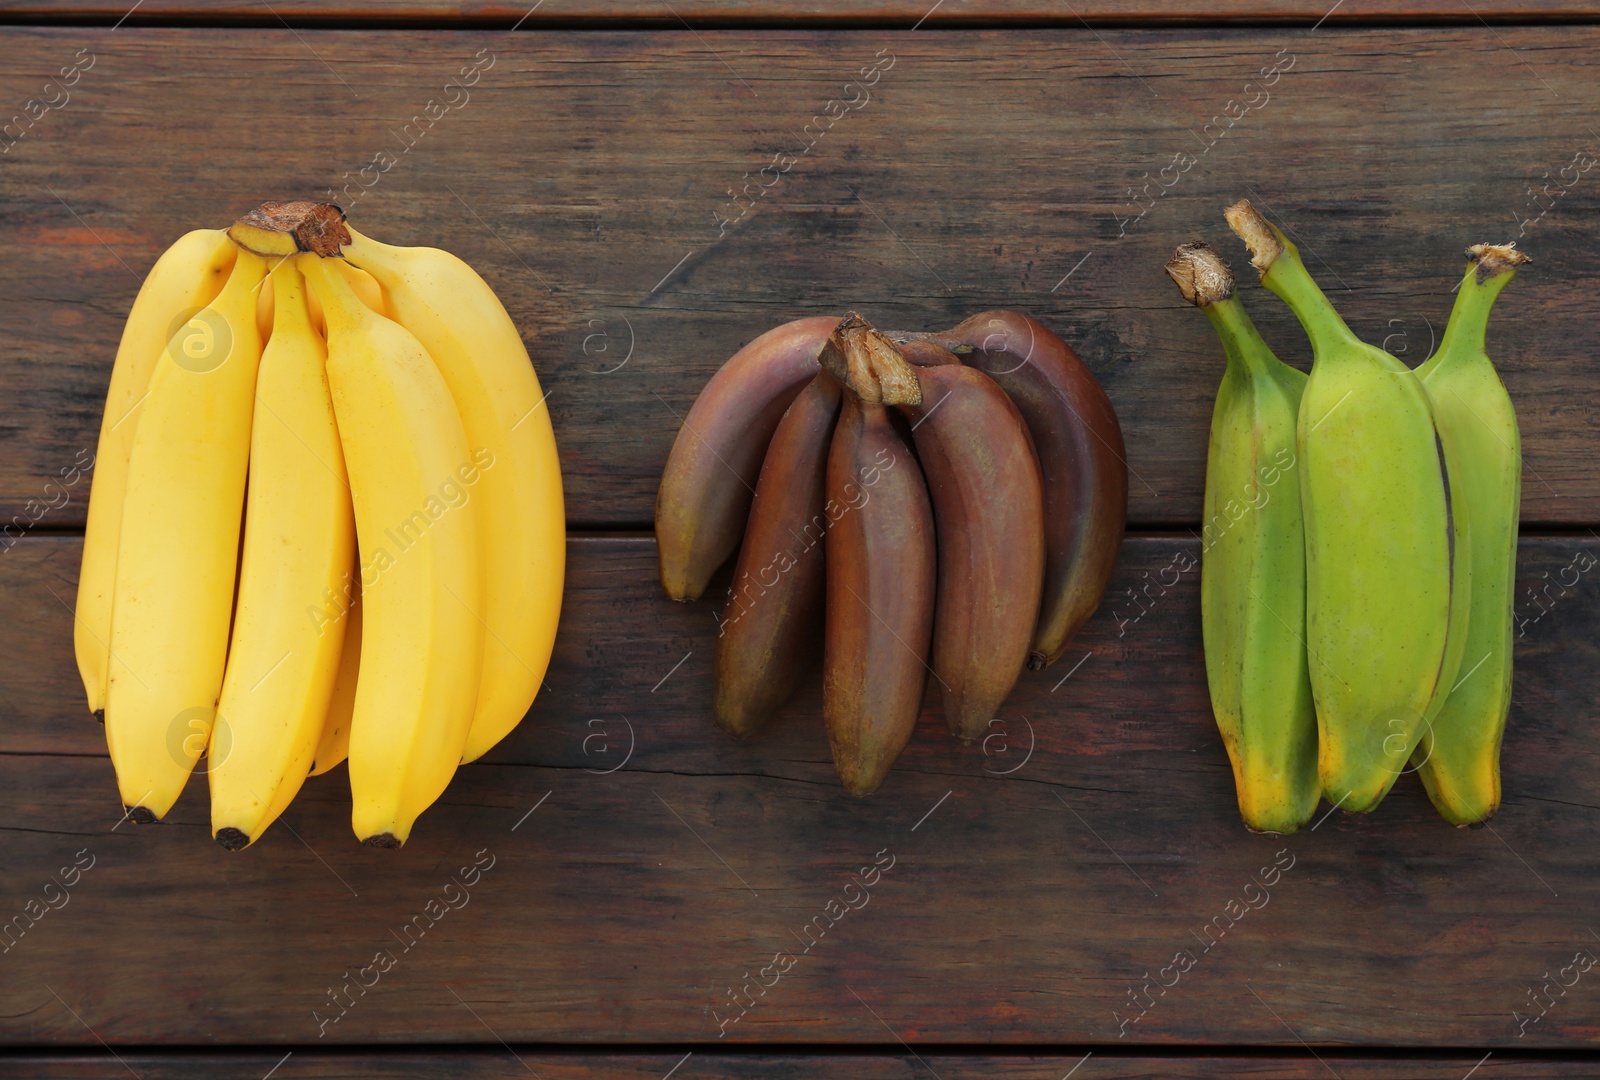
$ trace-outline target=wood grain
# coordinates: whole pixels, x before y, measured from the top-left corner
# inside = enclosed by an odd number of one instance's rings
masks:
[[[850,25],[896,23],[926,27],[972,24],[1237,22],[1303,24],[1357,22],[1452,21],[1477,25],[1482,20],[1543,20],[1593,17],[1593,8],[1575,0],[1479,0],[1470,7],[1444,0],[1349,0],[1340,4],[1286,0],[1218,0],[1165,4],[1152,0],[1082,0],[1068,7],[1039,0],[882,0],[858,4],[849,0],[681,0],[669,12],[644,0],[566,0],[550,7],[506,0],[367,0],[357,3],[334,0],[278,0],[266,14],[259,4],[230,0],[207,4],[191,0],[145,0],[132,15],[132,26],[151,19],[176,19],[211,24],[245,21],[270,25],[324,21],[395,21],[445,25],[518,24],[529,31],[550,24],[655,23],[677,29],[690,20],[697,26],[761,23]],[[118,0],[72,0],[58,5],[32,0],[0,0],[0,15],[16,20],[123,19],[134,5]]]
[[[1355,1058],[1323,1052],[1319,1058],[1304,1050],[1297,1056],[1187,1058],[1183,1057],[1114,1056],[1090,1050],[1072,1055],[1030,1054],[1025,1056],[961,1055],[931,1051],[913,1053],[801,1055],[792,1053],[717,1054],[699,1051],[641,1054],[607,1053],[549,1053],[510,1047],[479,1051],[391,1052],[330,1055],[298,1050],[286,1061],[282,1052],[173,1054],[120,1053],[129,1068],[144,1080],[166,1080],[263,1075],[281,1061],[283,1072],[310,1080],[357,1080],[373,1076],[391,1080],[510,1080],[534,1074],[546,1080],[658,1080],[669,1074],[699,1080],[804,1080],[870,1076],[918,1080],[931,1074],[945,1080],[1033,1080],[1064,1077],[1077,1067],[1079,1080],[1324,1080],[1333,1072],[1343,1080],[1457,1080],[1485,1057],[1477,1053],[1448,1058]],[[129,1073],[104,1051],[98,1056],[22,1056],[8,1062],[14,1072],[43,1080],[113,1080]],[[1515,1076],[1523,1080],[1560,1080],[1593,1075],[1593,1062],[1542,1060],[1502,1053],[1489,1056],[1478,1076]]]
[[[447,245],[483,270],[519,323],[550,395],[575,527],[644,527],[678,420],[715,366],[757,333],[791,317],[856,308],[884,325],[939,327],[986,308],[1015,305],[1043,318],[1084,354],[1119,410],[1129,447],[1134,525],[1192,523],[1199,515],[1205,438],[1221,354],[1204,319],[1186,308],[1159,269],[1175,243],[1203,235],[1244,267],[1219,209],[1249,194],[1306,244],[1307,261],[1359,333],[1419,362],[1440,330],[1467,243],[1517,235],[1515,215],[1534,216],[1527,188],[1554,179],[1549,209],[1519,242],[1536,260],[1501,300],[1490,340],[1520,411],[1526,456],[1523,519],[1553,525],[1600,521],[1588,390],[1600,375],[1600,254],[1593,243],[1600,176],[1571,163],[1600,149],[1584,107],[1600,73],[1600,27],[1230,30],[824,31],[555,33],[147,29],[1,28],[0,115],[20,114],[79,55],[95,64],[0,160],[0,225],[19,254],[0,263],[0,443],[0,519],[37,517],[49,479],[95,441],[112,354],[139,279],[165,245],[190,226],[223,223],[261,199],[342,189],[353,220],[383,240]],[[863,103],[835,123],[724,236],[713,214],[737,216],[727,192],[806,141],[805,126],[846,95]],[[1244,295],[1267,337],[1292,362],[1308,361],[1302,334],[1272,297],[1248,283]],[[1260,102],[1209,148],[1206,123],[1250,97]],[[81,528],[81,489],[36,527]],[[484,65],[469,95],[445,85],[477,56]],[[1130,225],[1129,191],[1149,183],[1151,210]],[[845,84],[893,56],[865,97]],[[364,188],[356,173],[386,151],[396,158]],[[438,121],[412,123],[433,100]]]
[[[1519,570],[1518,679],[1504,758],[1506,803],[1488,830],[1453,830],[1439,821],[1412,776],[1370,817],[1335,814],[1292,838],[1252,836],[1239,825],[1228,767],[1206,703],[1194,571],[1180,572],[1198,545],[1182,534],[1130,538],[1107,602],[1055,669],[1025,678],[986,745],[957,745],[931,710],[879,794],[855,800],[833,778],[814,683],[761,735],[742,745],[716,732],[710,717],[711,604],[674,605],[659,596],[648,539],[573,540],[570,587],[549,686],[526,723],[482,763],[464,768],[400,853],[358,848],[349,831],[344,769],[309,781],[294,805],[254,848],[232,855],[209,841],[204,781],[196,776],[166,825],[121,825],[111,769],[74,681],[68,608],[80,541],[30,538],[0,557],[0,591],[10,611],[0,652],[0,924],[11,923],[82,850],[94,865],[1,959],[0,1043],[99,1050],[96,1042],[303,1047],[413,1043],[871,1043],[991,1043],[1075,1047],[1266,1045],[1297,1059],[1302,1045],[1431,1047],[1477,1054],[1593,1046],[1600,1037],[1600,991],[1582,974],[1519,1036],[1532,988],[1590,949],[1600,895],[1600,737],[1593,691],[1600,631],[1595,538],[1586,534],[1525,540]],[[754,984],[737,1023],[728,995],[785,951],[796,959],[763,995]],[[385,950],[394,962],[336,1011],[328,996]],[[1153,982],[1183,949],[1197,962],[1163,994]],[[447,885],[477,858],[492,863],[461,900]],[[834,925],[807,950],[798,935],[841,898]],[[863,900],[850,875],[893,859]],[[1200,930],[1256,902],[1220,939]],[[461,902],[427,928],[426,906],[444,896]],[[1207,1061],[1167,1075],[1237,1075]],[[1118,1029],[1148,979],[1143,1018]],[[1262,868],[1293,859],[1288,869],[1259,892]],[[791,1075],[822,1075],[828,1064],[790,1063]],[[1312,1075],[1266,1061],[1261,1075]],[[1128,1065],[1129,1075],[1160,1075],[1165,1065]],[[1387,1075],[1373,1062],[1340,1075]]]

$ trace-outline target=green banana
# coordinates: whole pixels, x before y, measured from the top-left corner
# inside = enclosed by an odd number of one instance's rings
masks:
[[[1231,270],[1206,244],[1180,245],[1165,268],[1186,299],[1204,311],[1220,338],[1227,360],[1213,412],[1207,463],[1202,542],[1201,605],[1207,675],[1214,714],[1232,763],[1240,812],[1247,827],[1256,832],[1293,833],[1310,820],[1321,794],[1317,770],[1317,729],[1305,643],[1305,549],[1295,451],[1297,414],[1308,376],[1278,360],[1256,330],[1237,295]]]
[[[1509,707],[1512,682],[1512,612],[1521,482],[1520,436],[1512,402],[1485,350],[1485,327],[1497,295],[1529,258],[1513,246],[1479,244],[1467,250],[1469,263],[1438,353],[1416,370],[1429,393],[1449,469],[1462,485],[1461,504],[1471,525],[1473,582],[1461,674],[1412,755],[1430,799],[1446,820],[1460,827],[1482,821],[1496,812],[1501,796],[1499,752]]]
[[[1243,199],[1225,211],[1229,225],[1248,245],[1264,286],[1287,302],[1313,344],[1313,365],[1297,417],[1297,456],[1306,542],[1306,644],[1319,730],[1319,777],[1327,801],[1348,811],[1371,812],[1388,792],[1454,682],[1465,643],[1472,575],[1467,517],[1459,483],[1446,472],[1427,392],[1415,373],[1385,351],[1361,342],[1338,315],[1304,267],[1296,247]]]

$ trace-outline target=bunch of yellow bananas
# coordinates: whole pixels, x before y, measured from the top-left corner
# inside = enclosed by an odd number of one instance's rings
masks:
[[[1321,797],[1336,807],[1365,813],[1375,808],[1410,762],[1442,816],[1455,825],[1470,825],[1492,816],[1500,801],[1499,751],[1509,708],[1512,670],[1512,607],[1521,477],[1520,443],[1513,405],[1483,346],[1493,300],[1528,257],[1508,245],[1474,245],[1439,352],[1415,371],[1354,335],[1309,276],[1293,244],[1243,200],[1227,210],[1228,224],[1247,242],[1264,286],[1287,302],[1310,338],[1314,359],[1310,378],[1275,358],[1240,305],[1228,267],[1203,244],[1182,245],[1166,268],[1184,294],[1212,319],[1229,360],[1214,410],[1206,481],[1201,613],[1213,710],[1233,764],[1241,814],[1253,830],[1290,833],[1308,821]]]
[[[165,816],[203,753],[210,781],[213,836],[230,851],[252,844],[287,806],[304,780],[348,758],[355,835],[367,845],[397,848],[461,763],[479,758],[522,719],[540,686],[552,650],[562,595],[565,542],[560,472],[548,411],[519,332],[492,291],[470,267],[442,250],[384,246],[349,229],[336,206],[269,202],[224,230],[197,230],[175,242],[151,270],[130,312],[113,370],[92,489],[76,613],[75,646],[90,708],[103,722],[127,817],[145,823]]]

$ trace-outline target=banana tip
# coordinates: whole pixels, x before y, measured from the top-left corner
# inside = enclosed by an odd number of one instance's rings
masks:
[[[700,592],[693,589],[689,582],[685,581],[679,574],[663,569],[659,572],[660,583],[666,596],[671,600],[682,603],[687,603],[699,598]]]
[[[1230,227],[1245,243],[1252,254],[1252,264],[1263,276],[1286,250],[1276,232],[1261,213],[1253,207],[1249,200],[1241,199],[1224,210],[1225,219]]]
[[[366,838],[361,841],[363,846],[385,849],[398,849],[402,847],[403,841],[397,838],[391,833],[381,833]]]
[[[765,717],[749,717],[737,712],[728,712],[718,709],[714,717],[719,729],[729,736],[744,741],[759,728]]]
[[[1051,662],[1049,658],[1039,651],[1030,652],[1027,663],[1028,670],[1035,672],[1044,670]]]
[[[880,787],[887,773],[887,769],[874,769],[850,763],[841,764],[836,757],[835,762],[836,772],[846,790],[853,796],[860,798],[873,794]]]
[[[105,723],[105,709],[96,709],[98,710],[93,710],[92,715],[96,722],[102,725]]]
[[[225,850],[238,852],[250,844],[250,837],[241,830],[233,827],[225,827],[217,832],[214,837]]]
[[[1234,278],[1226,262],[1201,240],[1179,245],[1164,268],[1188,302],[1203,308],[1227,299],[1234,294]]]
[[[158,820],[155,814],[149,808],[139,805],[126,808],[126,819],[136,824],[149,824],[154,823]]]
[[[1513,272],[1519,267],[1532,262],[1531,257],[1516,249],[1514,241],[1503,244],[1476,244],[1466,249],[1466,255],[1470,263],[1475,266],[1477,282],[1481,284],[1494,277]]]

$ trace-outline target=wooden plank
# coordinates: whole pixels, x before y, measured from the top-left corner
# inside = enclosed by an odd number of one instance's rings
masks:
[[[1588,18],[1593,8],[1574,0],[1483,0],[1468,9],[1447,0],[1365,0],[1325,5],[1284,0],[1214,0],[1210,3],[1159,4],[1156,0],[1083,0],[1068,9],[1037,0],[947,0],[934,6],[929,0],[875,0],[869,4],[842,0],[684,0],[667,13],[641,0],[569,0],[548,11],[529,11],[537,5],[505,0],[367,0],[357,3],[334,0],[283,0],[272,7],[279,18],[296,21],[403,20],[429,23],[514,24],[527,17],[522,28],[534,29],[549,23],[655,23],[676,27],[689,20],[699,26],[770,21],[775,23],[878,24],[904,21],[907,25],[1079,23],[1268,22],[1299,24],[1427,20],[1478,23],[1478,19],[1523,20]],[[154,19],[180,19],[212,24],[245,20],[279,24],[271,15],[263,17],[259,5],[234,0],[202,5],[194,0],[144,0],[132,14],[133,24]],[[74,0],[60,5],[33,0],[0,0],[0,15],[17,20],[122,19],[133,6],[118,0]]]
[[[1331,1070],[1343,1080],[1457,1080],[1485,1055],[1469,1053],[1445,1060],[1421,1058],[1359,1058],[1323,1053],[1320,1061],[1307,1051],[1299,1057],[1183,1057],[1111,1056],[1093,1050],[1071,1055],[999,1056],[900,1051],[893,1054],[718,1054],[696,1050],[646,1054],[537,1052],[524,1048],[497,1048],[491,1051],[396,1052],[330,1055],[304,1051],[218,1054],[119,1054],[142,1080],[165,1080],[262,1075],[281,1062],[284,1073],[307,1080],[353,1080],[370,1076],[393,1080],[512,1080],[534,1074],[546,1080],[657,1080],[669,1075],[705,1080],[808,1080],[855,1076],[920,1078],[932,1074],[944,1080],[1034,1080],[1074,1075],[1080,1080],[1284,1080],[1325,1080]],[[11,1059],[13,1071],[40,1079],[108,1080],[129,1075],[117,1061],[104,1052],[98,1056],[27,1056]],[[1592,1062],[1552,1061],[1492,1053],[1478,1076],[1514,1075],[1525,1080],[1553,1080],[1594,1075]]]
[[[1444,826],[1409,776],[1371,817],[1336,814],[1292,838],[1253,836],[1243,830],[1204,689],[1192,537],[1142,535],[1126,542],[1111,596],[1058,667],[1024,679],[986,745],[959,746],[930,712],[880,793],[856,800],[833,777],[813,684],[761,736],[741,745],[717,733],[709,718],[712,608],[661,599],[648,539],[576,539],[563,627],[547,691],[528,722],[482,763],[465,768],[400,853],[358,848],[350,834],[344,770],[310,780],[279,826],[241,855],[209,842],[204,783],[197,777],[164,826],[121,825],[111,770],[73,682],[68,608],[78,540],[28,539],[0,558],[0,590],[9,611],[0,657],[0,926],[11,921],[77,858],[94,865],[4,956],[0,1043],[84,1048],[137,1043],[303,1047],[329,1044],[726,1042],[1004,1044],[1096,1047],[1211,1046],[1414,1046],[1459,1050],[1502,1053],[1593,1046],[1600,1037],[1600,996],[1571,961],[1600,947],[1592,917],[1600,898],[1600,746],[1593,691],[1600,628],[1594,536],[1530,538],[1521,548],[1519,670],[1504,757],[1506,803],[1488,830]],[[491,864],[463,895],[450,881],[477,859]],[[1546,979],[1568,981],[1538,1013],[1530,993]],[[863,895],[851,875],[893,860]],[[459,902],[428,928],[427,904]],[[1187,974],[1170,966],[1185,949],[1194,957]]]
[[[26,256],[0,264],[0,439],[0,521],[42,513],[47,526],[81,527],[83,492],[45,512],[46,482],[95,441],[111,356],[139,278],[167,242],[193,224],[225,222],[260,198],[342,190],[353,220],[384,240],[448,245],[483,270],[519,322],[551,397],[574,523],[600,527],[648,526],[656,480],[681,416],[715,366],[758,332],[791,317],[858,308],[880,324],[936,328],[988,307],[1017,306],[1038,314],[1078,347],[1107,388],[1123,420],[1133,472],[1131,518],[1137,524],[1194,522],[1199,514],[1206,432],[1221,356],[1205,320],[1185,308],[1159,268],[1175,243],[1202,235],[1246,266],[1218,211],[1232,197],[1252,194],[1308,245],[1308,261],[1359,333],[1419,361],[1439,334],[1467,242],[1510,237],[1535,214],[1527,189],[1555,178],[1548,209],[1520,241],[1537,261],[1503,298],[1491,338],[1524,423],[1524,520],[1569,525],[1600,520],[1586,393],[1600,375],[1600,296],[1580,283],[1600,272],[1594,236],[1600,173],[1583,174],[1573,155],[1600,152],[1580,103],[1600,76],[1600,27],[1352,31],[1038,30],[1007,32],[470,33],[4,29],[0,101],[19,111],[81,53],[95,65],[0,161],[0,226]],[[727,194],[807,136],[801,130],[872,63],[894,57],[865,97],[795,162],[724,236],[714,214],[739,215]],[[1309,359],[1301,332],[1274,299],[1249,283],[1244,293],[1268,338],[1294,363]],[[1260,103],[1209,149],[1205,125],[1247,94]],[[450,108],[440,88],[478,56],[480,80]],[[432,101],[444,111],[406,151],[398,133]],[[1490,106],[1472,92],[1488,71],[1502,88]],[[1151,183],[1142,220],[1129,200]],[[388,172],[358,172],[385,152]],[[1183,153],[1200,155],[1185,173],[1171,165]]]

